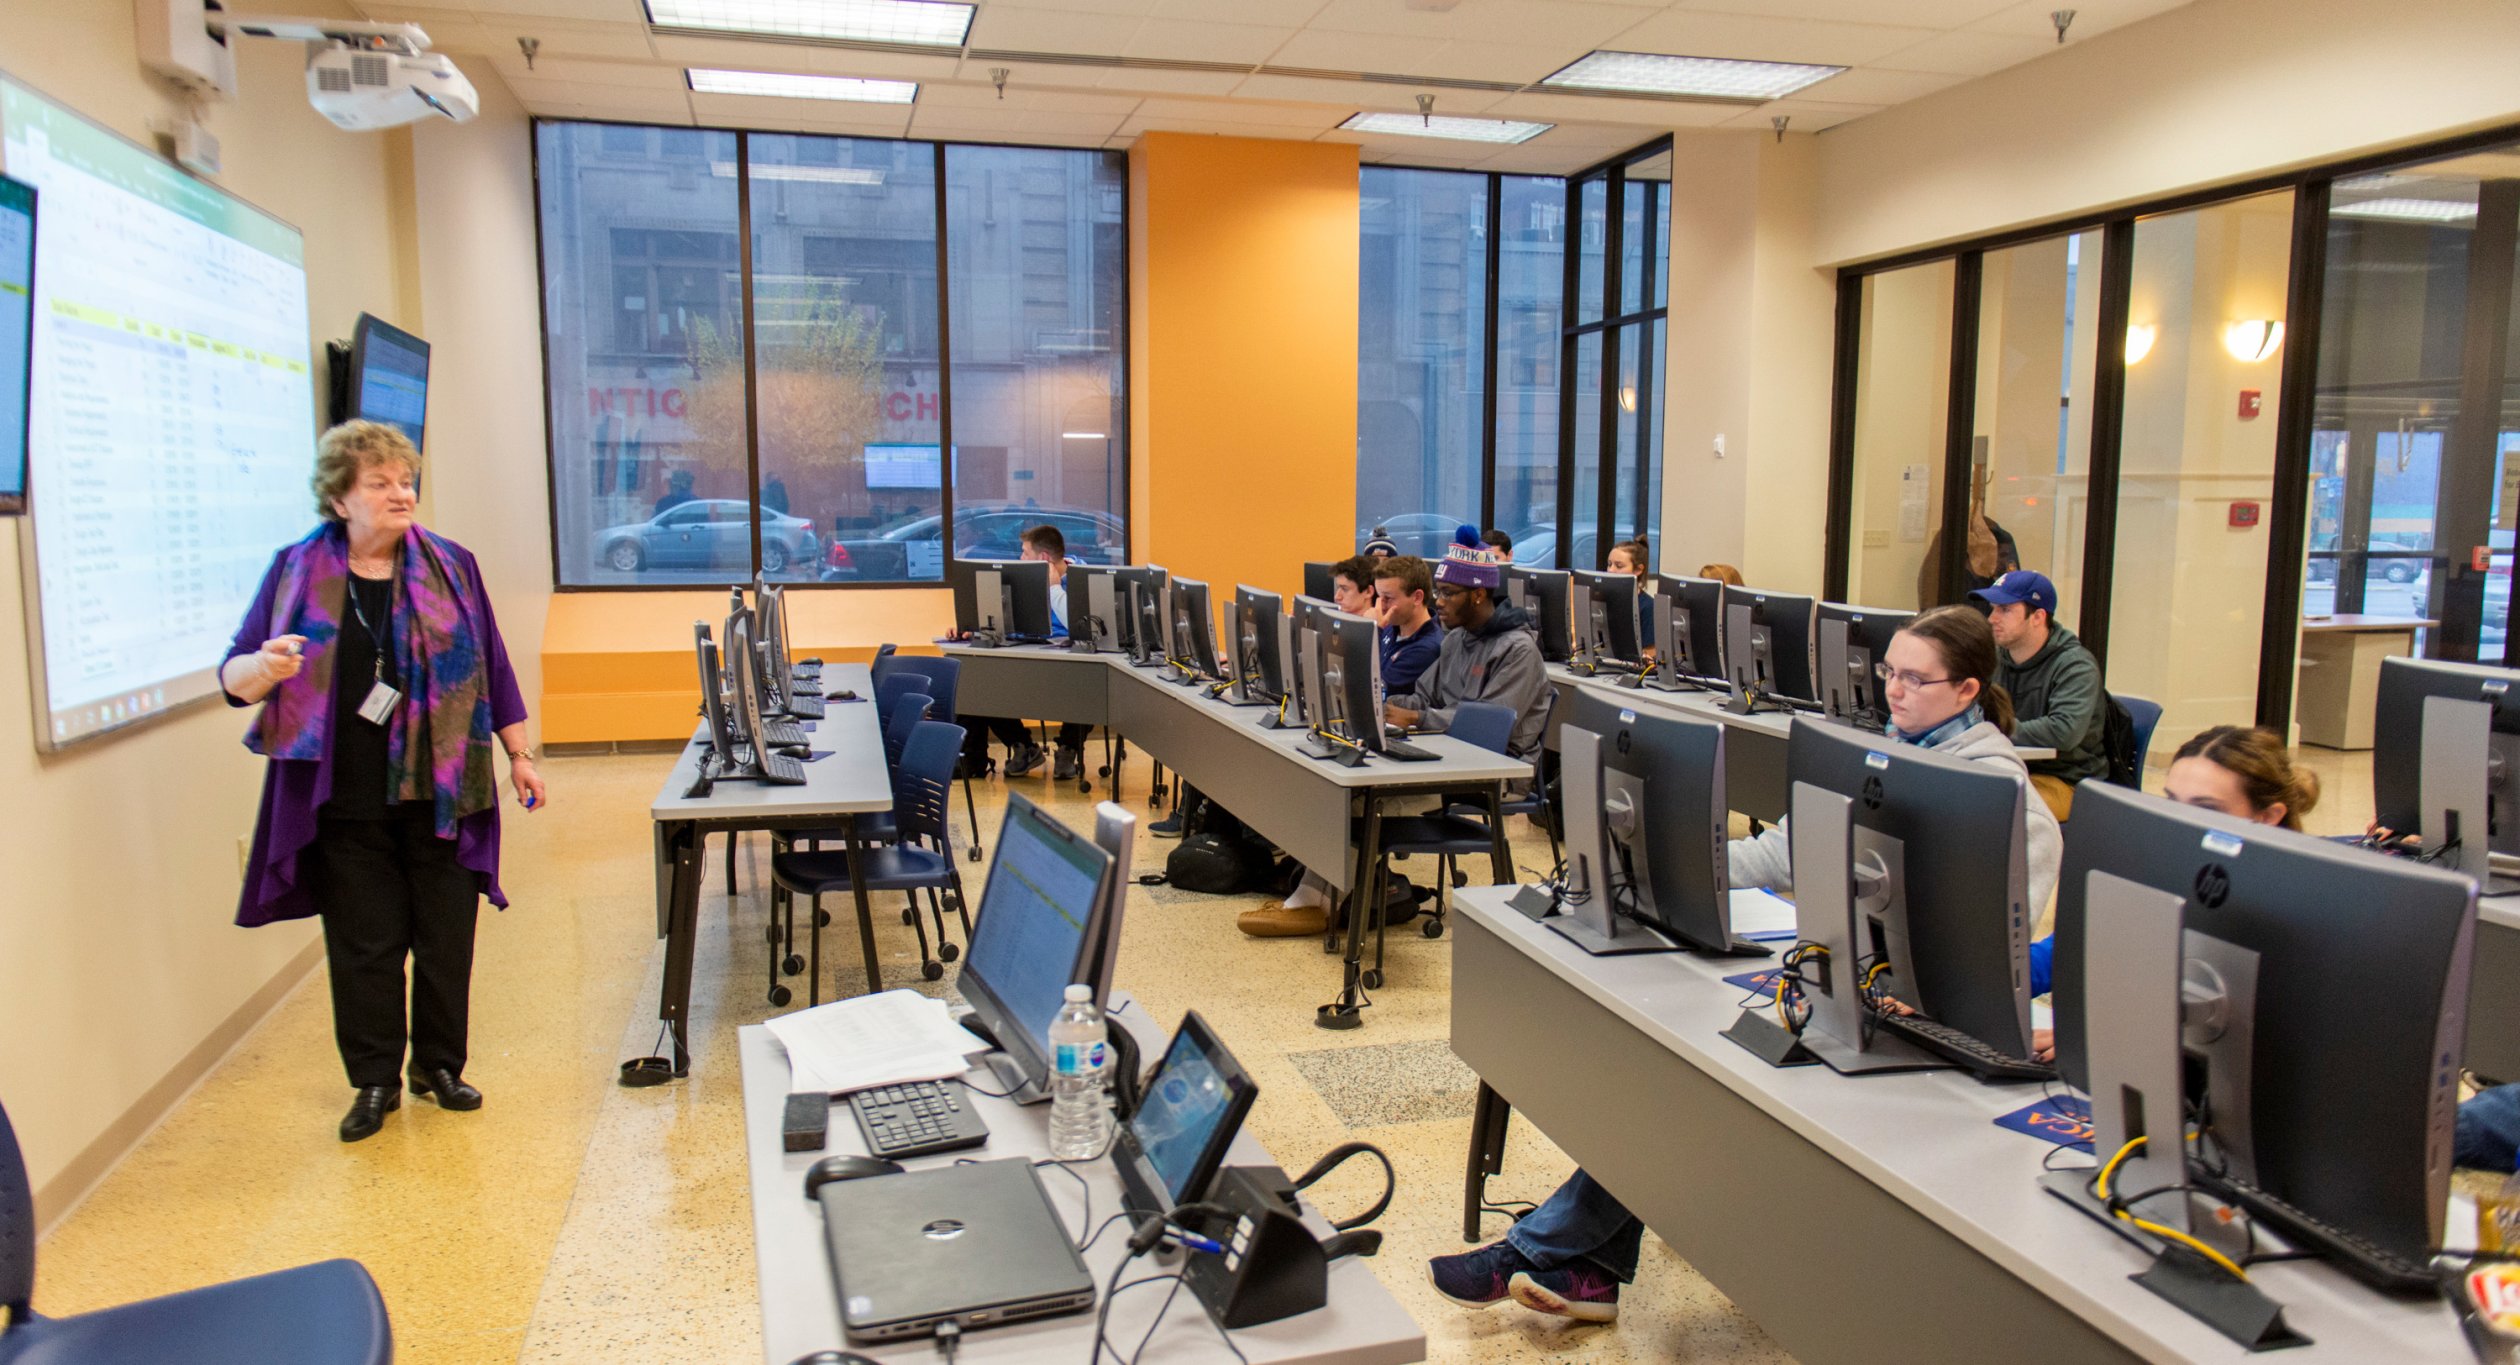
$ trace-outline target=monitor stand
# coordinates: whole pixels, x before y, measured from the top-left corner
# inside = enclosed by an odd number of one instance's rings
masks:
[[[1009,593],[1002,573],[995,570],[979,570],[974,573],[974,602],[979,618],[971,643],[979,648],[1002,648],[1006,643],[1005,622],[1011,620],[1012,612],[1008,600]]]
[[[1633,819],[1639,809],[1641,793],[1625,783],[1615,788],[1600,759],[1601,737],[1593,732],[1570,726],[1560,730],[1561,774],[1569,879],[1573,886],[1590,891],[1580,902],[1569,896],[1566,913],[1544,921],[1548,926],[1594,957],[1678,951],[1680,944],[1654,927],[1616,914],[1613,905],[1617,880],[1609,867],[1596,861],[1615,859],[1612,829],[1622,818]]]
[[[1853,800],[1805,783],[1796,783],[1791,794],[1791,835],[1799,938],[1825,948],[1830,968],[1827,987],[1810,993],[1811,1016],[1799,1039],[1808,1051],[1840,1074],[1856,1075],[1951,1068],[1951,1064],[1903,1039],[1871,1028],[1855,971],[1857,932],[1851,883],[1854,867]]]
[[[1027,1078],[1020,1065],[1008,1054],[999,1049],[984,1053],[981,1059],[1012,1101],[1021,1105],[1028,1105],[1050,1101],[1053,1095],[1045,1082]]]
[[[2424,700],[2419,778],[2422,826],[2428,844],[2438,847],[2447,830],[2457,830],[2458,848],[2453,867],[2477,881],[2481,895],[2501,895],[2520,890],[2520,881],[2493,875],[2491,840],[2491,763],[2493,755],[2492,707],[2484,702],[2432,696]]]

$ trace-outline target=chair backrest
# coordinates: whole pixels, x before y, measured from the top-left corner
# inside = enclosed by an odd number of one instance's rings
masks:
[[[0,1107],[0,1329],[28,1316],[35,1269],[36,1241],[29,1176],[5,1107]]]
[[[897,672],[876,684],[875,696],[879,725],[887,724],[900,698],[907,694],[929,695],[929,685],[926,679],[911,673]]]
[[[875,655],[870,663],[870,680],[873,685],[879,687],[885,679],[898,669],[902,659],[896,653],[896,646],[890,643],[878,645]]]
[[[2110,750],[2111,779],[2134,789],[2141,789],[2150,744],[2163,713],[2163,706],[2155,701],[2123,694],[2104,693],[2104,703],[2113,703],[2125,716],[2124,752],[2117,752],[2118,745],[2108,742],[2115,737],[2108,732],[2117,728],[2114,715],[2108,718],[2111,723],[2104,727],[2104,747]]]
[[[1501,704],[1471,701],[1457,704],[1448,733],[1454,737],[1495,753],[1507,753],[1517,715],[1514,710]]]
[[[932,719],[949,724],[960,723],[956,700],[961,660],[949,657],[904,657],[899,666],[903,672],[924,677],[929,683],[927,690],[936,703]]]
[[[888,771],[897,791],[902,757],[913,729],[928,720],[932,701],[924,693],[910,693],[900,700],[884,723],[883,734]]]
[[[951,786],[962,752],[966,731],[960,726],[929,720],[911,727],[894,782],[894,814],[896,827],[904,838],[932,840],[950,855],[948,816]]]

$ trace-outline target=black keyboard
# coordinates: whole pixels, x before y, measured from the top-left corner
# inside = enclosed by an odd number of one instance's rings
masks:
[[[848,1102],[873,1155],[886,1158],[913,1157],[983,1146],[988,1138],[988,1127],[971,1108],[962,1082],[950,1079],[881,1087],[851,1094]]]
[[[810,745],[810,737],[801,727],[790,721],[765,719],[762,724],[760,738],[765,745],[772,747],[806,747]]]
[[[2222,1191],[2292,1236],[2296,1243],[2314,1243],[2306,1249],[2328,1254],[2349,1274],[2385,1292],[2417,1294],[2431,1292],[2438,1283],[2429,1266],[2411,1260],[2364,1237],[2311,1214],[2259,1188],[2226,1176],[2207,1175],[2199,1182],[2211,1189]]]
[[[771,785],[804,785],[807,780],[802,761],[779,754],[768,754],[762,759],[760,780]]]
[[[1383,753],[1388,757],[1398,761],[1419,762],[1437,761],[1441,756],[1432,751],[1397,738],[1387,737],[1383,741]]]
[[[802,720],[820,720],[826,717],[825,701],[819,694],[811,695],[793,693],[788,698],[782,709],[788,716]]]
[[[1994,1079],[2031,1081],[2053,1079],[2056,1074],[2052,1066],[2007,1054],[1974,1037],[1921,1016],[1882,1014],[1876,1018],[1881,1029],[1901,1036],[1955,1062],[1978,1075]]]

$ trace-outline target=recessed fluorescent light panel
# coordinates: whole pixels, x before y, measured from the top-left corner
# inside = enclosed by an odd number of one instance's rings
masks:
[[[1358,113],[1339,126],[1345,130],[1383,134],[1428,137],[1501,144],[1519,144],[1548,131],[1554,124],[1444,116],[1425,116],[1392,112]]]
[[[1609,51],[1596,51],[1540,81],[1540,85],[1610,91],[1762,102],[1780,98],[1847,70],[1844,66],[1769,62]]]
[[[645,0],[650,23],[655,28],[768,34],[787,37],[952,47],[963,43],[975,10],[974,4],[923,0]]]
[[[2474,203],[2457,201],[2410,198],[2382,198],[2353,203],[2337,203],[2330,210],[2332,216],[2440,223],[2466,222],[2474,219],[2479,211]]]
[[[906,105],[914,100],[919,86],[914,82],[826,76],[709,69],[687,69],[687,80],[694,93],[847,101]]]

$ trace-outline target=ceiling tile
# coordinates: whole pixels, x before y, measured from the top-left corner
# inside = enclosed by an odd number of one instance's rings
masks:
[[[1225,0],[1155,0],[1151,13],[1153,17],[1186,20],[1213,20],[1223,18],[1244,23],[1295,26],[1306,24],[1323,10],[1328,0]]]
[[[1797,97],[1806,95],[1823,103],[1889,105],[1919,97],[1962,82],[1966,77],[1944,73],[1907,71],[1880,67],[1859,67],[1818,82],[1797,93]]]
[[[1456,41],[1440,46],[1429,59],[1397,70],[1407,74],[1528,84],[1573,62],[1593,49],[1583,44],[1520,44]]]
[[[1110,55],[1123,52],[1142,21],[1136,16],[1001,8],[993,5],[981,8],[971,27],[968,47],[1002,50]]]
[[[2191,0],[2075,0],[2076,16],[2068,29],[2069,43],[2095,36],[2185,6]],[[1972,31],[2012,34],[2054,40],[2054,26],[2050,14],[2060,6],[2053,0],[2024,0],[1969,26]]]
[[[1118,135],[1132,139],[1146,132],[1174,132],[1213,136],[1226,136],[1270,140],[1303,141],[1318,140],[1323,130],[1307,125],[1259,125],[1177,119],[1150,120],[1133,116],[1121,125]]]
[[[1001,8],[1073,13],[1116,14],[1143,17],[1154,9],[1157,0],[987,0],[983,10]]]
[[[1117,113],[1060,113],[1044,111],[1004,109],[986,106],[920,105],[909,121],[913,134],[923,136],[967,135],[1022,130],[1079,143],[1098,143],[1116,130],[1124,116]]]
[[[802,44],[784,44],[657,35],[655,42],[658,58],[677,68],[690,67],[921,80],[953,78],[961,62],[957,55],[871,52]]]
[[[560,18],[645,26],[646,15],[642,0],[460,0],[461,6],[482,17],[507,16],[534,18]]]
[[[1315,132],[1330,128],[1355,111],[1346,105],[1309,105],[1261,102],[1256,100],[1210,101],[1159,98],[1144,100],[1134,112],[1140,119],[1156,121],[1179,120],[1226,125],[1308,126]]]
[[[1877,111],[1879,106],[1809,101],[1789,98],[1764,104],[1726,121],[1722,126],[1735,128],[1772,129],[1772,120],[1780,115],[1791,119],[1788,131],[1794,133],[1817,132]]]
[[[521,101],[528,103],[545,102],[579,105],[604,104],[647,112],[688,111],[688,91],[675,86],[653,86],[643,88],[523,77],[503,71],[502,79]]]
[[[1141,103],[1140,98],[1131,94],[1069,89],[1043,89],[1011,80],[1002,96],[989,84],[960,79],[949,82],[934,82],[923,85],[917,102],[923,106],[986,106],[1014,110],[1038,110],[1051,112],[1108,114],[1118,117],[1135,111]]]
[[[1748,106],[1664,100],[1629,100],[1542,93],[1523,93],[1504,96],[1484,112],[1489,117],[1536,119],[1549,122],[1599,124],[1675,128],[1716,126]]]
[[[549,53],[540,54],[530,68],[519,51],[512,47],[506,51],[489,53],[485,59],[506,78],[576,83],[592,86],[614,86],[629,89],[687,89],[682,68],[651,63],[633,63],[552,57]]]
[[[539,18],[486,14],[481,17],[481,29],[495,40],[493,46],[515,52],[517,37],[532,36],[540,41],[540,55],[597,57],[628,60],[650,59],[655,55],[648,32],[643,26],[578,22]]]
[[[1247,78],[1240,72],[1189,72],[1125,69],[1107,69],[1092,82],[1099,88],[1151,94],[1226,96],[1234,91]]]
[[[524,101],[525,107],[530,114],[554,119],[645,123],[673,126],[690,126],[697,122],[687,106],[672,112],[649,112],[603,104],[592,105],[544,104]]]
[[[1836,21],[1860,18],[1863,22],[1941,29],[1957,28],[1988,17],[2012,5],[2017,0],[1860,0],[1856,4],[1846,0],[1681,0],[1676,8],[1693,11],[1712,11],[1761,16]]]
[[[1544,146],[1545,138],[1531,143],[1499,149],[1495,154],[1472,163],[1474,169],[1510,174],[1564,175],[1600,159],[1589,152],[1567,147]]]
[[[1421,93],[1435,94],[1437,112],[1480,116],[1505,95],[1501,92],[1420,89],[1404,84],[1262,74],[1244,79],[1232,92],[1238,100],[1266,100],[1343,107],[1342,117],[1358,110],[1384,110],[1411,113],[1417,112],[1416,96]]]
[[[1589,50],[1662,10],[1662,3],[1639,5],[1593,3],[1588,0],[1462,0],[1449,11],[1415,10],[1395,0],[1331,0],[1309,24],[1308,28],[1498,43],[1578,44]]]
[[[1298,32],[1268,58],[1271,65],[1316,69],[1390,73],[1414,73],[1445,44],[1437,39],[1388,35],[1347,33],[1309,29]]]
[[[1852,66],[1869,62],[1933,36],[1936,30],[1868,23],[1825,22],[1713,12],[1678,7],[1649,19],[1611,40],[1615,50],[1651,52],[1678,55]]]
[[[1192,60],[1257,64],[1265,60],[1295,32],[1290,27],[1204,22],[1168,19],[1149,19],[1144,22],[1124,55]]]
[[[1939,34],[1885,56],[1881,64],[1897,69],[1973,76],[1982,75],[2042,56],[2056,50],[2052,37],[2045,40],[2029,36],[1968,31],[1956,31]]]
[[[428,35],[430,49],[458,55],[485,55],[498,49],[515,50],[512,40],[477,21],[469,13],[454,11],[387,11],[378,6],[375,13],[389,16],[384,21],[418,23]]]

